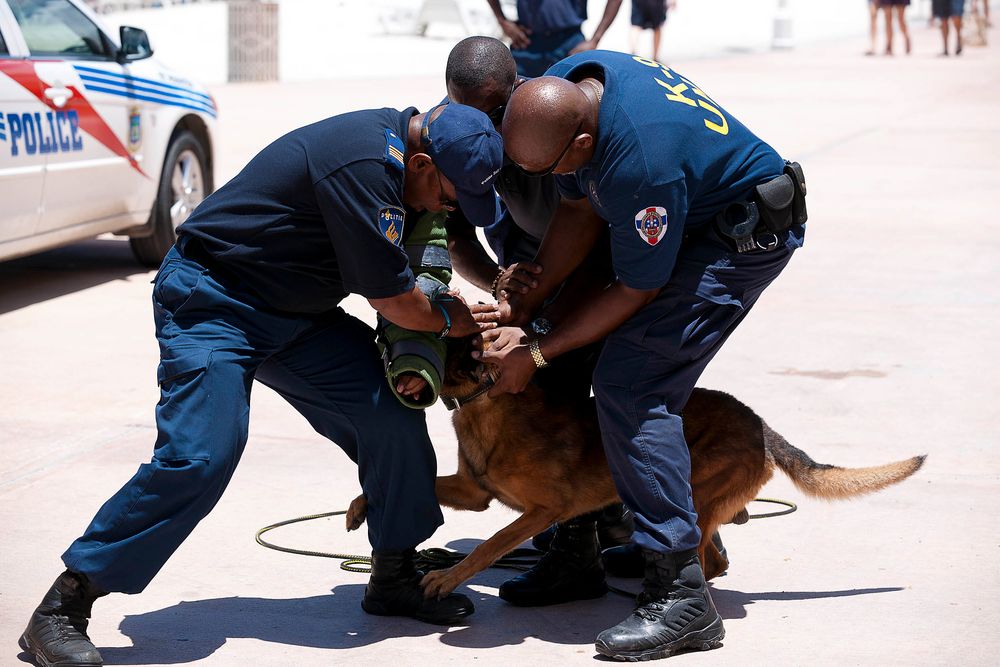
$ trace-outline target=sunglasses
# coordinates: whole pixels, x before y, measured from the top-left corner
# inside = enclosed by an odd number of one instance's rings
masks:
[[[457,201],[449,199],[445,192],[441,178],[441,174],[440,169],[435,167],[435,173],[436,173],[439,185],[439,203],[443,209],[451,212],[457,209],[458,205]]]
[[[504,103],[487,112],[486,115],[494,126],[501,126],[507,104]]]
[[[554,162],[549,165],[546,169],[539,171],[528,171],[519,167],[522,172],[527,176],[535,178],[539,178],[550,175],[557,167],[566,155],[572,146],[582,127],[582,120],[572,134],[569,142],[559,155]]]
[[[507,105],[506,101],[486,113],[486,114],[495,127],[499,127],[502,123],[503,118]],[[518,80],[516,78],[515,81],[511,88],[510,92],[507,96],[508,102],[511,95],[512,95],[518,84]]]

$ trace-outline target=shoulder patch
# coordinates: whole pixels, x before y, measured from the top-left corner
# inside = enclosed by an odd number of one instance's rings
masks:
[[[401,169],[404,167],[404,162],[405,146],[401,138],[395,132],[386,127],[385,132],[386,145],[385,156],[387,162]]]
[[[379,229],[385,238],[391,243],[397,246],[401,246],[402,233],[405,220],[405,214],[404,210],[397,207],[387,207],[381,209],[378,213],[378,225]]]
[[[667,214],[665,208],[661,207],[646,207],[637,212],[634,219],[636,229],[639,235],[648,245],[653,246],[657,244],[664,235],[667,229]]]

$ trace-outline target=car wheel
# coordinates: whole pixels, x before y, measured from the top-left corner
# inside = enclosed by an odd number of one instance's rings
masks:
[[[176,136],[167,151],[154,205],[151,214],[152,232],[149,236],[129,238],[134,255],[142,264],[152,267],[159,266],[164,256],[176,241],[176,228],[185,221],[197,205],[212,191],[212,177],[209,172],[205,149],[193,133],[185,131]]]

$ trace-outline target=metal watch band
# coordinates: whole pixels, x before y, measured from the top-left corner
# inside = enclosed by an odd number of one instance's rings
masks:
[[[537,368],[544,368],[550,365],[549,363],[541,353],[538,340],[532,340],[529,345],[529,351]]]

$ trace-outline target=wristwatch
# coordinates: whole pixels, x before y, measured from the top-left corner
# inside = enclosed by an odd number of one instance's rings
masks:
[[[530,325],[531,330],[536,334],[540,336],[546,335],[552,331],[553,327],[552,323],[547,318],[539,317],[532,321]]]

